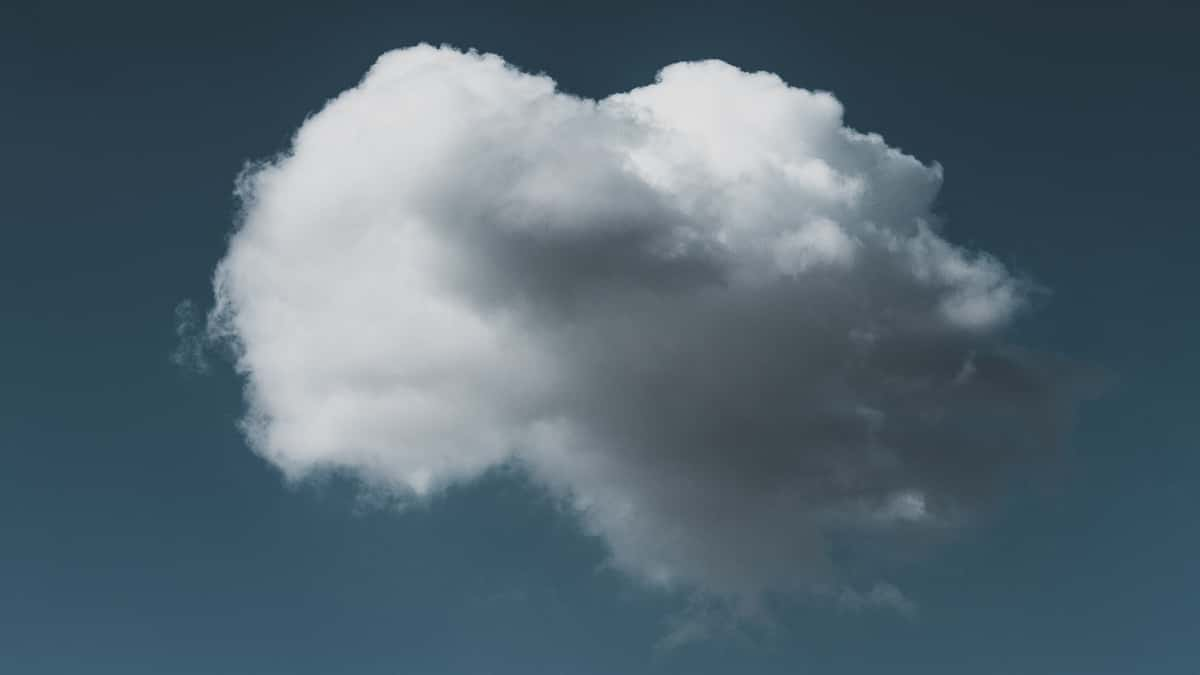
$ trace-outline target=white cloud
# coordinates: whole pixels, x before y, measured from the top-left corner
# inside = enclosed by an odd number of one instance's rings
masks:
[[[953,246],[933,227],[930,209],[943,172],[846,126],[833,95],[790,87],[772,73],[748,73],[714,60],[665,67],[655,83],[595,102],[563,94],[548,77],[521,73],[498,57],[423,45],[384,54],[361,82],[304,122],[287,154],[249,170],[240,183],[245,217],[217,271],[212,331],[235,344],[250,403],[247,428],[255,448],[293,478],[335,466],[424,495],[510,459],[577,506],[583,523],[608,543],[614,565],[638,579],[749,603],[766,592],[836,589],[849,606],[909,603],[886,583],[863,595],[842,586],[850,575],[830,554],[833,539],[852,541],[958,522],[985,498],[1000,475],[1054,448],[1070,405],[1052,368],[1003,344],[1000,334],[1025,304],[1028,288],[993,258]]]

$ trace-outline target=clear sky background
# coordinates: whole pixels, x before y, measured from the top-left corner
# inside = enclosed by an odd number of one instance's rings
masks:
[[[0,671],[33,675],[77,673],[283,674],[774,673],[972,675],[1189,675],[1200,671],[1197,398],[1199,323],[1196,312],[1198,56],[1195,34],[1200,15],[1183,2],[1046,8],[1005,3],[843,3],[596,5],[509,3],[506,8],[445,3],[384,4],[344,1],[321,8],[280,4],[17,3],[0,10],[0,276],[0,648]],[[243,409],[239,380],[221,363],[202,376],[173,366],[176,304],[186,299],[208,306],[212,267],[224,252],[234,216],[233,179],[246,161],[280,152],[304,117],[356,81],[381,52],[422,41],[495,51],[527,71],[550,73],[564,90],[595,98],[650,82],[658,68],[681,59],[721,58],[748,70],[770,70],[796,86],[833,91],[846,106],[848,123],[947,169],[938,207],[953,241],[993,253],[1052,292],[1022,327],[1022,341],[1110,371],[1114,386],[1084,408],[1066,457],[1048,474],[1014,486],[998,509],[894,580],[921,605],[916,617],[795,605],[772,634],[657,647],[680,600],[641,589],[604,567],[604,547],[516,475],[499,474],[404,513],[363,505],[350,487],[334,480],[294,487],[248,449],[235,424]]]

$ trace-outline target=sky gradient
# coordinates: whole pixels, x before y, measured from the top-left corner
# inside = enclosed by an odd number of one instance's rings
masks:
[[[210,4],[173,10],[147,5],[19,5],[0,14],[0,67],[8,94],[0,111],[0,146],[5,150],[1,305],[7,334],[0,441],[0,669],[24,673],[731,673],[1117,674],[1196,673],[1197,577],[1195,372],[1198,325],[1191,298],[1197,230],[1195,188],[1196,49],[1189,41],[1196,11],[1169,7],[1056,8],[851,5],[592,7],[338,4],[331,9]],[[517,473],[502,470],[401,513],[368,502],[343,480],[287,485],[273,466],[251,452],[236,425],[244,410],[240,380],[217,358],[206,375],[176,367],[175,307],[185,299],[209,307],[213,266],[225,254],[236,214],[232,183],[247,161],[280,153],[303,120],[358,80],[380,53],[424,41],[497,52],[525,71],[548,73],[568,92],[597,98],[649,83],[659,68],[680,60],[720,58],[747,70],[769,70],[796,86],[835,92],[852,127],[882,133],[891,145],[944,166],[946,179],[935,206],[953,242],[989,252],[1048,290],[1019,328],[1019,342],[1106,370],[1113,382],[1104,396],[1084,406],[1066,453],[1049,469],[1016,481],[976,525],[943,543],[892,578],[921,608],[913,619],[876,611],[848,612],[798,601],[788,605],[773,630],[659,648],[683,599],[643,589],[605,566],[604,545]]]

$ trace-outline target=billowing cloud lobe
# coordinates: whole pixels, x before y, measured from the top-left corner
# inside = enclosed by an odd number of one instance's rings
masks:
[[[841,104],[830,94],[793,88],[770,73],[747,73],[720,61],[677,63],[662,70],[654,84],[596,101],[561,94],[549,78],[521,73],[498,57],[425,46],[385,53],[363,80],[303,123],[288,154],[248,170],[240,185],[245,217],[218,269],[211,330],[234,345],[248,384],[247,430],[256,449],[293,478],[336,467],[422,496],[510,461],[577,508],[583,523],[607,542],[614,565],[638,579],[733,599],[837,586],[845,575],[834,542],[860,542],[864,552],[915,533],[959,524],[984,502],[1004,475],[1055,449],[1069,411],[1063,383],[1050,364],[1006,345],[1002,334],[1026,303],[1031,289],[988,255],[967,251],[944,240],[930,211],[942,171],[843,125]]]

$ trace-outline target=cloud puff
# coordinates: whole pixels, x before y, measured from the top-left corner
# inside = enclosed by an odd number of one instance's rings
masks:
[[[851,598],[853,606],[908,603],[886,582],[866,593],[840,589],[859,554],[959,524],[984,503],[1005,475],[1055,449],[1073,402],[1057,364],[1006,345],[1002,333],[1027,304],[1032,289],[994,259],[943,239],[931,210],[943,172],[843,124],[843,107],[831,94],[794,88],[770,73],[747,73],[720,61],[676,63],[663,69],[654,84],[596,101],[560,93],[549,77],[522,73],[496,56],[423,45],[384,54],[361,82],[304,122],[287,154],[247,170],[239,184],[244,219],[216,273],[210,330],[233,345],[247,382],[249,437],[257,450],[293,478],[326,468],[349,469],[420,497],[510,461],[577,508],[583,523],[607,542],[614,566],[643,581],[743,601],[771,592],[816,591]]]

